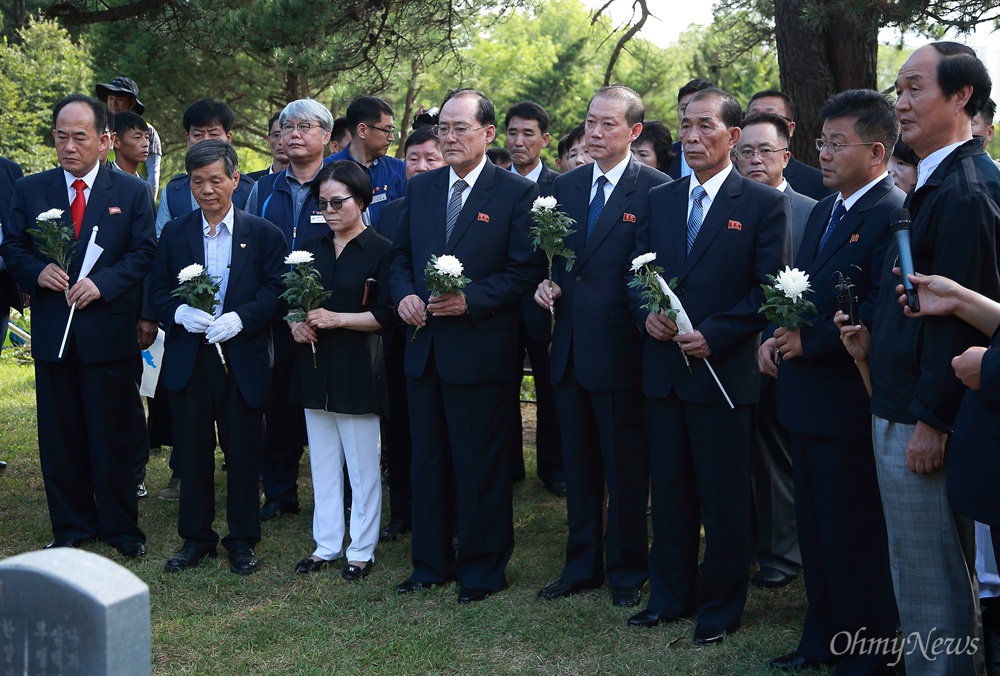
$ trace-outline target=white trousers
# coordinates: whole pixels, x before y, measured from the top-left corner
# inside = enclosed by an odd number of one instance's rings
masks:
[[[348,561],[374,561],[373,552],[378,540],[381,511],[380,433],[379,417],[375,414],[355,415],[341,414],[318,409],[305,409],[315,506],[313,524],[313,534],[317,545],[314,556],[327,560],[339,558],[342,552],[345,532],[344,509],[344,483],[343,468],[346,461],[352,492],[350,528],[350,545],[345,553]]]

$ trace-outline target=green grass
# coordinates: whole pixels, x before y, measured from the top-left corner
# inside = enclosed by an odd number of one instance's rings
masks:
[[[448,586],[400,598],[392,588],[409,574],[409,540],[377,547],[374,573],[357,584],[340,580],[339,568],[304,577],[293,572],[294,563],[312,551],[311,524],[312,503],[307,454],[301,467],[302,514],[263,523],[263,538],[256,550],[263,568],[250,578],[230,574],[224,556],[173,576],[162,572],[163,563],[181,544],[176,532],[177,504],[148,499],[140,502],[140,522],[148,537],[148,556],[140,562],[126,561],[110,548],[95,543],[86,548],[122,563],[150,586],[154,672],[158,674],[362,674],[366,673],[559,674],[624,673],[649,674],[765,674],[767,660],[795,648],[806,604],[801,579],[782,591],[751,590],[742,629],[717,647],[700,648],[692,644],[693,622],[679,622],[649,630],[628,628],[624,622],[633,610],[612,607],[607,589],[543,604],[534,597],[538,589],[558,577],[564,558],[566,521],[564,501],[551,496],[533,475],[532,424],[525,424],[528,479],[514,488],[516,548],[507,571],[510,589],[478,604],[458,606],[456,586]],[[17,351],[5,349],[0,358],[0,458],[10,463],[0,478],[0,558],[40,548],[51,536],[37,454],[32,366],[19,362]],[[169,449],[153,450],[146,483],[152,493],[167,484]],[[217,473],[217,528],[224,530],[224,473]],[[533,419],[533,409],[525,406],[526,419]]]

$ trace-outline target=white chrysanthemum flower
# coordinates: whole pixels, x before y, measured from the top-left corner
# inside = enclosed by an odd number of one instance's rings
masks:
[[[652,262],[656,259],[656,252],[649,252],[641,255],[633,259],[631,268],[633,272],[637,272],[645,265]]]
[[[181,283],[185,283],[197,277],[203,273],[205,269],[201,264],[196,263],[187,266],[178,273],[178,279]]]
[[[547,210],[552,210],[556,208],[557,204],[556,198],[552,196],[546,196],[542,197],[539,197],[534,200],[531,210],[532,212],[536,213]]]
[[[288,254],[284,260],[284,264],[294,265],[307,263],[311,263],[314,261],[314,257],[311,252],[300,250],[295,250]]]
[[[805,292],[810,289],[809,280],[809,275],[797,269],[792,269],[786,266],[785,270],[780,272],[776,276],[775,288],[782,291],[786,297],[790,299],[794,302],[800,300]]]
[[[440,273],[454,277],[460,277],[463,273],[464,268],[459,259],[451,255],[442,255],[437,258],[434,264],[435,269]]]
[[[61,218],[65,210],[57,209],[53,208],[38,215],[37,218],[38,221],[45,221],[56,220]]]

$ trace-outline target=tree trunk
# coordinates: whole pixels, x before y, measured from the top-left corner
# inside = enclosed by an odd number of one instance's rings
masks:
[[[825,102],[836,93],[849,89],[874,89],[877,85],[876,63],[878,25],[864,25],[843,19],[833,19],[817,31],[802,19],[803,8],[809,2],[826,3],[830,0],[775,0],[775,30],[782,90],[792,98],[796,105],[795,121],[796,127],[792,143],[792,153],[801,161],[818,167],[818,159],[813,140],[821,135],[822,123],[819,112]]]
[[[415,100],[422,88],[418,86],[419,70],[419,59],[415,57],[411,61],[411,69],[410,78],[408,82],[405,100],[405,105],[402,117],[396,120],[396,126],[399,131],[395,156],[400,159],[404,159],[404,146],[407,138],[410,132],[410,121],[412,117]]]

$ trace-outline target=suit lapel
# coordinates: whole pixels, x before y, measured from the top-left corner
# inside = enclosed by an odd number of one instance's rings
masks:
[[[705,252],[713,240],[728,222],[737,204],[742,191],[740,183],[741,177],[734,167],[721,186],[704,217],[702,226],[682,267],[679,277],[683,278]],[[683,229],[684,242],[681,251],[686,249],[687,226],[685,217]]]
[[[818,202],[814,208],[806,227],[796,258],[796,263],[802,263],[796,266],[802,269],[812,269],[820,242],[831,217],[833,207],[839,193],[835,193]]]
[[[476,221],[484,206],[491,197],[495,177],[496,167],[491,162],[487,161],[473,187],[458,217],[450,239],[445,246],[445,253],[449,254],[453,253],[457,244]]]
[[[113,187],[109,170],[101,165],[95,178],[85,210],[78,239],[79,244],[74,251],[74,258],[82,261],[93,230],[99,224],[102,214],[106,213],[110,204]],[[68,192],[64,187],[63,194],[68,198]],[[69,220],[72,224],[72,216]]]
[[[437,170],[431,198],[427,200],[429,207],[428,219],[415,228],[414,217],[420,217],[411,210],[410,217],[411,240],[417,240],[413,235],[415,230],[423,234],[431,244],[430,253],[438,256],[445,251],[445,234],[447,210],[447,203],[451,193],[448,188],[449,170],[447,166]],[[417,270],[415,274],[422,275],[423,270]],[[443,199],[439,196],[444,195]]]
[[[190,249],[191,256],[190,260],[195,263],[205,266],[204,238],[202,220],[203,217],[200,209],[196,209],[191,215],[185,231]]]
[[[636,179],[638,175],[638,168],[636,160],[631,160],[613,190],[596,224],[593,232],[587,240],[579,259],[579,264],[582,268],[587,260],[599,247],[601,243],[612,231],[621,220],[624,212],[630,203],[631,194],[635,191]]]
[[[575,221],[572,227],[575,231],[566,238],[565,246],[579,255],[583,253],[589,203],[589,192],[592,176],[592,168],[588,166],[582,169],[572,176],[572,181],[562,195],[563,201],[558,206],[562,211]],[[576,266],[580,265],[578,259]]]
[[[690,186],[690,178],[686,177],[676,180],[677,186],[672,198],[668,203],[668,213],[649,216],[654,223],[659,222],[667,231],[670,244],[673,263],[667,270],[679,271],[684,267],[686,259],[687,212]]]
[[[246,223],[240,210],[234,208],[234,216],[233,233],[231,243],[230,266],[229,278],[227,286],[227,298],[224,302],[231,296],[228,291],[237,287],[241,277],[247,265],[248,260],[252,253],[252,240],[250,236],[249,227]]]
[[[874,186],[858,200],[848,212],[834,230],[826,244],[816,255],[814,268],[818,269],[856,233],[858,227],[863,221],[865,212],[880,200],[893,186],[891,177],[886,177],[884,180]]]

